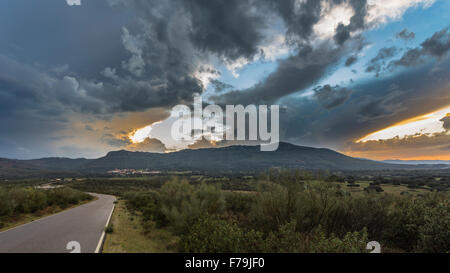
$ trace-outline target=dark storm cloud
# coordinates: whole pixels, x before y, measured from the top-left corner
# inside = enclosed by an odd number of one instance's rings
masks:
[[[340,56],[340,50],[329,47],[328,44],[323,44],[320,49],[305,48],[300,54],[293,56],[279,62],[278,69],[267,77],[263,82],[257,84],[253,87],[246,90],[239,90],[232,91],[220,96],[210,98],[218,103],[231,104],[258,104],[271,103],[276,101],[282,97],[304,89],[312,85],[322,78],[329,66],[337,62]]]
[[[141,22],[132,30],[125,29],[124,42],[129,50],[130,57],[122,67],[133,75],[126,75],[126,71],[122,71],[113,67],[106,69],[103,74],[108,80],[104,85],[104,89],[93,92],[97,98],[110,98],[113,111],[136,111],[157,106],[171,106],[181,102],[191,102],[193,93],[202,93],[203,85],[193,76],[197,72],[206,72],[202,65],[210,54],[228,61],[232,61],[239,58],[251,58],[256,54],[260,53],[257,48],[263,37],[262,31],[265,27],[265,13],[261,12],[265,5],[254,5],[254,1],[241,0],[225,1],[181,1],[177,0],[167,1],[129,1],[111,0],[112,6],[123,5],[136,11]]]
[[[404,67],[414,66],[420,64],[424,62],[424,57],[431,56],[436,58],[441,59],[446,56],[450,48],[450,27],[447,27],[437,32],[423,42],[420,47],[414,48],[409,50],[399,59],[391,63],[391,66],[406,66]]]
[[[223,82],[215,79],[211,79],[210,81],[211,83],[214,87],[216,93],[220,93],[222,92],[233,88],[233,86],[229,84]]]
[[[377,55],[373,58],[372,58],[370,62],[373,63],[375,63],[391,57],[396,53],[397,49],[396,47],[390,47],[388,48],[384,48],[380,49]]]
[[[286,34],[288,39],[292,42],[309,40],[309,39],[313,32],[313,26],[320,20],[321,6],[322,1],[312,0],[299,1],[293,0],[277,1],[279,0],[265,0],[271,9],[277,12],[282,18],[287,28]]]
[[[58,1],[25,1],[5,0],[0,2],[0,10],[5,11],[2,15],[0,27],[0,53],[5,53],[21,62],[32,64],[36,63],[42,65],[43,70],[53,70],[57,72],[65,68],[65,72],[70,70],[83,77],[91,77],[98,74],[106,66],[114,66],[120,63],[125,56],[120,39],[122,32],[122,26],[131,23],[133,19],[132,12],[116,9],[110,9],[108,4],[104,0],[92,1],[83,1],[82,6],[72,7],[68,6],[64,0]]]
[[[364,47],[365,43],[360,36],[350,37],[350,32],[365,28],[364,20],[367,10],[366,1],[348,1],[356,14],[352,17],[348,26],[341,25],[336,32],[335,41],[340,46],[336,47],[328,41],[313,47],[309,45],[314,26],[320,19],[322,1],[309,0],[300,2],[292,0],[286,1],[274,1],[268,0],[269,5],[280,14],[287,27],[286,35],[289,43],[295,47],[299,53],[279,62],[278,68],[263,81],[246,90],[235,90],[220,96],[210,97],[217,103],[243,104],[260,103],[271,103],[287,95],[309,88],[325,76],[339,60],[351,51],[358,52]],[[327,1],[336,5],[344,1]]]
[[[397,48],[395,47],[390,47],[388,48],[384,48],[380,49],[376,56],[370,60],[366,67],[366,72],[375,72],[378,76],[385,64],[385,60],[390,58],[394,56],[397,52]]]
[[[259,53],[261,44],[272,38],[268,33],[273,30],[272,22],[279,20],[285,28],[287,44],[294,54],[278,62],[277,69],[253,87],[215,95],[214,100],[221,103],[243,104],[275,102],[287,96],[314,86],[344,60],[349,67],[355,62],[357,54],[365,44],[361,37],[355,36],[354,32],[364,30],[367,11],[367,1],[353,0],[347,1],[355,12],[348,25],[339,24],[333,38],[318,43],[314,36],[314,27],[320,20],[324,1],[314,0],[262,0],[168,1],[146,0],[108,0],[84,1],[80,7],[70,8],[61,0],[56,4],[49,1],[20,1],[4,0],[0,5],[0,9],[8,10],[7,23],[1,24],[0,57],[0,123],[5,130],[0,130],[0,147],[3,156],[14,157],[19,154],[23,157],[48,155],[54,151],[48,142],[54,132],[66,129],[72,114],[90,114],[93,120],[97,118],[110,119],[115,115],[130,111],[142,111],[154,107],[168,108],[179,103],[190,103],[193,93],[202,93],[204,87],[196,77],[196,72],[210,72],[203,65],[213,57],[225,62],[242,58],[250,61]],[[317,145],[328,141],[337,145],[356,135],[381,127],[381,117],[387,117],[390,123],[398,113],[399,118],[408,116],[402,112],[404,108],[418,105],[411,97],[421,100],[419,90],[425,90],[425,83],[416,83],[417,75],[412,74],[398,80],[398,91],[389,90],[394,82],[373,83],[357,87],[323,87],[315,97],[298,101],[286,102],[288,111],[282,112],[286,138]],[[448,33],[437,33],[423,44],[411,58],[416,60],[425,55],[443,57],[448,50]],[[129,147],[130,143],[124,133],[105,135],[99,141],[115,147]],[[225,83],[213,80],[212,84],[218,92],[233,89]],[[156,141],[142,144],[161,151],[165,149]],[[328,0],[331,5],[340,5],[345,0]],[[434,102],[434,106],[444,103],[446,99],[441,98]],[[65,150],[72,153],[75,148],[66,146]],[[429,96],[421,98],[427,103],[431,100]],[[434,78],[432,84],[440,83]]]
[[[339,24],[336,30],[336,33],[334,37],[335,40],[340,46],[350,38],[350,33],[355,31],[360,30],[365,28],[365,18],[367,14],[367,0],[350,0],[349,2],[354,11],[354,15],[352,16],[348,25],[345,25],[342,23]],[[338,3],[343,2],[342,0],[333,1]]]
[[[195,46],[202,50],[208,51],[233,60],[242,57],[250,58],[258,52],[257,46],[261,41],[263,37],[261,30],[265,27],[264,15],[251,10],[255,8],[253,1],[245,0],[217,0],[213,1],[197,0],[192,0],[188,1],[181,1],[185,6],[191,18],[191,31],[188,33]]]
[[[99,114],[112,114],[125,111],[139,111],[158,106],[172,106],[184,100],[191,101],[193,93],[201,93],[203,88],[200,81],[193,76],[196,63],[192,56],[196,55],[191,51],[187,51],[182,39],[167,40],[169,36],[177,38],[177,28],[184,24],[182,18],[171,20],[175,26],[159,24],[157,19],[128,25],[130,29],[114,24],[118,32],[114,31],[113,41],[100,30],[95,27],[84,27],[81,19],[86,16],[78,12],[83,11],[88,14],[102,10],[108,10],[107,5],[94,2],[85,3],[78,9],[67,10],[67,5],[51,6],[50,11],[64,14],[68,17],[79,16],[81,30],[77,30],[74,25],[65,29],[67,33],[39,32],[43,36],[36,43],[37,49],[26,49],[26,54],[22,54],[22,59],[28,59],[34,63],[40,41],[45,41],[45,44],[59,49],[42,50],[41,56],[47,63],[43,66],[31,66],[14,61],[9,57],[4,56],[0,61],[5,69],[0,76],[4,86],[2,92],[12,92],[17,89],[26,98],[33,108],[38,108],[44,113],[53,114],[57,111],[64,112],[70,111]],[[38,20],[33,24],[27,24],[23,14],[30,10],[27,3],[28,9],[20,7],[13,11],[20,20],[24,20],[23,25],[29,25],[31,29],[36,28],[48,29],[48,22],[40,19],[48,12],[47,5],[36,6],[34,12]],[[108,60],[94,57],[84,61],[82,57],[88,56],[91,51],[101,57],[106,53],[110,56]],[[55,26],[67,24],[64,18],[57,16],[52,21]],[[67,56],[81,56],[76,62],[64,57],[58,57],[58,64],[54,58],[63,53]],[[124,15],[114,10],[109,9],[111,14],[119,14],[119,22],[130,22],[132,20],[121,20]],[[22,81],[13,81],[20,78],[26,82],[31,80],[37,84],[28,84],[24,89]],[[23,74],[20,69],[8,69],[12,63],[16,67],[26,67]],[[72,34],[74,39],[80,40],[72,44],[62,38],[70,40]],[[170,14],[168,7],[159,11]],[[23,41],[17,41],[24,47],[29,45]],[[114,46],[104,45],[104,39]],[[77,51],[81,48],[86,54]],[[186,35],[179,35],[187,40]],[[46,56],[51,52],[54,56]],[[91,41],[97,46],[91,46]],[[99,14],[108,13],[103,11]],[[78,34],[82,31],[83,35]]]
[[[176,60],[177,62],[185,56],[196,56],[195,49],[220,56],[228,60],[243,58],[249,59],[256,54],[261,53],[257,49],[263,37],[262,33],[266,25],[264,21],[273,16],[278,16],[285,22],[287,39],[293,48],[297,48],[298,54],[280,62],[279,69],[265,80],[249,90],[236,90],[219,97],[214,97],[219,103],[232,101],[244,104],[260,101],[274,101],[281,97],[303,89],[313,84],[322,78],[330,67],[336,64],[344,53],[345,49],[341,48],[336,48],[326,43],[314,48],[308,45],[313,31],[313,27],[320,19],[322,1],[310,0],[299,2],[294,0],[284,1],[265,0],[261,2],[247,1],[181,1],[182,5],[172,5],[178,1],[170,1],[170,12],[165,12],[167,8],[164,4],[157,4],[152,1],[127,1],[127,5],[135,5],[141,12],[147,23],[155,28],[154,32],[173,48],[181,44],[184,50]],[[363,10],[361,1],[350,1],[352,6],[355,10],[355,15],[350,24],[355,31],[364,25],[359,19]],[[180,22],[179,27],[174,19],[169,29],[177,29],[178,36],[167,34],[167,19],[176,17]],[[187,35],[190,41],[168,39],[168,37],[182,38]],[[183,74],[193,74],[187,71]],[[188,46],[191,41],[192,47]]]
[[[345,66],[349,67],[350,66],[351,66],[359,59],[355,56],[350,56],[345,62]]]
[[[413,40],[415,37],[415,33],[413,32],[409,32],[408,29],[404,28],[400,33],[399,31],[396,35],[397,40],[398,39],[402,39],[406,41]]]
[[[105,134],[101,137],[101,141],[106,144],[113,147],[119,148],[124,147],[131,144],[131,142],[129,138],[125,136],[115,136],[112,134],[107,133],[109,134]]]
[[[337,64],[340,59],[350,51],[360,51],[365,44],[363,40],[355,38],[344,47],[337,47],[330,45],[328,41],[314,47],[307,46],[300,49],[299,54],[287,58],[287,59],[279,61],[277,70],[268,76],[265,80],[246,90],[237,90],[229,92],[220,96],[214,96],[210,98],[218,103],[229,104],[259,104],[272,103],[283,97],[310,87],[315,84],[327,74],[331,68]]]
[[[399,100],[405,92],[399,89],[396,84],[393,84],[387,88],[388,93],[383,96],[379,96],[375,94],[369,94],[360,98],[360,102],[357,111],[358,116],[360,121],[364,121],[377,120],[387,118],[395,115],[402,111],[407,110]]]
[[[37,18],[49,17],[47,13],[64,14],[51,21],[54,26],[66,25],[65,18],[79,18],[80,22],[73,21],[69,27],[57,29],[68,33],[39,32],[42,36],[36,39],[36,45],[43,41],[54,49],[41,51],[25,48],[29,54],[28,59],[35,62],[40,51],[50,55],[41,56],[48,62],[43,68],[31,67],[37,72],[33,75],[40,84],[28,87],[25,91],[30,103],[40,104],[47,100],[53,103],[52,107],[36,105],[32,107],[46,108],[44,112],[66,111],[100,114],[112,114],[127,111],[140,111],[153,107],[169,107],[179,103],[191,101],[193,93],[203,93],[202,83],[194,76],[210,54],[230,60],[241,58],[249,59],[260,53],[258,48],[264,37],[268,18],[279,16],[285,22],[287,34],[299,54],[280,62],[279,70],[269,76],[269,80],[260,83],[248,92],[238,91],[243,104],[254,100],[271,101],[308,87],[322,78],[331,66],[335,65],[345,53],[346,48],[341,47],[335,48],[325,42],[317,47],[308,46],[313,27],[320,19],[322,1],[278,1],[266,0],[257,3],[251,0],[215,1],[146,1],[136,0],[132,1],[110,0],[110,9],[101,1],[86,2],[76,9],[68,9],[67,5],[47,6],[35,6],[34,12]],[[113,15],[120,19],[114,25],[114,31],[109,31],[109,27],[103,21],[93,27],[85,27],[84,16],[100,11],[101,19],[107,20]],[[364,14],[365,1],[349,1],[355,12],[350,22],[351,30],[363,27],[360,17]],[[40,19],[33,24],[28,24],[23,14],[28,11],[18,3],[14,14],[34,31],[49,28],[49,22]],[[66,58],[59,55],[64,53],[68,56],[90,56],[91,52],[97,56],[87,60]],[[20,45],[28,45],[25,41],[15,40]],[[98,30],[97,26],[104,26],[106,31]],[[15,36],[16,31],[10,33],[12,41]],[[99,58],[106,54],[112,58]],[[20,77],[6,73],[12,78]],[[342,1],[331,1],[336,5]],[[98,35],[102,32],[109,36]],[[4,84],[21,84],[10,82]],[[45,88],[38,87],[46,84]],[[78,42],[73,43],[72,38]]]
[[[322,87],[318,87],[314,89],[314,95],[317,100],[318,100],[319,104],[323,107],[327,109],[331,109],[336,107],[342,104],[348,99],[352,92],[352,91],[346,88],[342,88],[338,86],[332,87],[330,85],[326,85]]]
[[[141,19],[145,21],[146,26],[159,41],[165,43],[171,48],[188,50],[183,53],[191,53],[190,59],[195,55],[193,48],[201,52],[212,53],[230,60],[234,60],[241,57],[250,58],[259,52],[257,47],[264,37],[262,30],[266,27],[265,23],[266,19],[265,13],[260,11],[265,8],[264,2],[258,3],[251,0],[221,0],[211,1],[197,0],[187,1],[177,0],[163,1],[151,0],[147,1],[135,0],[128,1],[122,0],[108,0],[111,4],[116,5],[120,3],[137,11]]]
[[[450,97],[448,93],[448,88],[450,80],[445,69],[450,68],[450,61],[445,61],[443,69],[431,74],[427,72],[433,68],[432,64],[410,71],[399,74],[393,77],[378,78],[365,82],[354,84],[346,88],[353,90],[352,95],[338,108],[324,110],[320,105],[318,100],[306,97],[297,98],[290,96],[279,101],[287,110],[280,114],[281,139],[295,143],[319,147],[329,147],[340,150],[353,140],[361,138],[368,134],[404,120],[431,112],[450,104]]]
[[[443,124],[444,129],[449,130],[450,130],[450,113],[448,114],[446,114],[448,115],[440,120],[441,122],[442,120]]]
[[[422,43],[422,48],[424,52],[432,56],[440,58],[445,56],[450,49],[450,27],[448,27],[436,33],[430,38],[429,38]]]
[[[423,51],[417,48],[409,50],[401,56],[401,58],[391,63],[390,65],[397,66],[403,66],[407,67],[410,66],[414,66],[423,62],[423,60],[421,59],[423,55]]]

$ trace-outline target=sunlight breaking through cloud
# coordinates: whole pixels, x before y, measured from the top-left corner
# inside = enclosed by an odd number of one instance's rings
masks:
[[[396,124],[384,129],[374,132],[368,135],[357,141],[358,142],[365,142],[373,140],[384,140],[396,138],[403,138],[407,136],[422,135],[430,134],[439,133],[445,132],[443,118],[447,116],[450,112],[450,106],[443,109],[438,110],[438,111],[409,119]]]

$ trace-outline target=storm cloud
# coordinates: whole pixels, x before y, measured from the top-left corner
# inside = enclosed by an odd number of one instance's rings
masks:
[[[379,50],[377,55],[373,58],[369,62],[366,67],[366,72],[376,72],[377,76],[381,72],[385,64],[385,60],[390,58],[394,56],[397,52],[397,48],[395,47],[390,47],[386,48],[383,48]]]
[[[294,143],[318,147],[328,147],[343,151],[353,142],[369,134],[410,118],[426,114],[443,107],[450,105],[450,96],[448,89],[450,82],[445,68],[450,67],[450,61],[447,60],[443,65],[443,69],[431,74],[425,73],[432,68],[433,64],[406,72],[400,73],[392,77],[377,78],[363,83],[355,83],[347,87],[354,92],[338,107],[330,109],[324,109],[317,98],[290,96],[279,101],[285,106],[286,110],[280,114],[280,126],[282,134],[281,138]],[[331,93],[333,88],[326,88]]]
[[[348,99],[352,92],[352,91],[346,88],[342,88],[338,86],[332,87],[330,85],[326,85],[322,87],[318,87],[314,89],[314,95],[315,97],[322,106],[327,109],[331,109],[336,107],[342,104]]]
[[[444,129],[449,130],[450,130],[450,113],[446,115],[447,116],[443,118],[439,121],[442,121],[443,123],[443,125]]]
[[[350,0],[216,0],[212,1],[198,0],[112,0],[82,1],[82,5],[70,6],[65,2],[17,1],[8,0],[0,3],[0,9],[8,11],[0,25],[0,120],[1,124],[0,139],[1,156],[26,158],[47,155],[81,154],[98,155],[90,150],[95,144],[84,146],[83,139],[68,135],[72,131],[81,131],[96,141],[103,148],[122,148],[163,152],[168,150],[160,140],[146,140],[141,146],[131,143],[127,134],[138,127],[166,118],[171,107],[179,103],[190,104],[194,94],[205,94],[210,86],[213,91],[209,101],[221,104],[256,104],[279,103],[286,107],[283,120],[284,140],[291,140],[300,144],[340,146],[350,139],[407,116],[405,109],[415,106],[427,84],[435,95],[448,78],[444,70],[425,76],[424,83],[415,83],[414,72],[404,76],[398,75],[380,82],[325,85],[329,77],[341,66],[357,66],[364,58],[363,50],[369,45],[363,32],[385,21],[377,13],[380,9],[372,1]],[[450,46],[448,28],[437,32],[419,46],[409,49],[397,60],[390,63],[391,68],[401,66],[413,69],[416,64],[427,64],[427,57],[434,57],[446,68],[446,57]],[[221,78],[220,69],[240,68],[255,61],[273,63],[273,67],[260,78],[242,86]],[[387,45],[366,65],[367,71],[378,73],[384,70],[388,59],[393,58],[401,50]],[[143,118],[136,124],[124,118],[120,121],[134,127],[109,130],[103,129],[118,117],[132,117],[152,109],[158,109],[157,120]],[[334,17],[328,14],[336,8],[348,12],[333,22],[326,21]],[[428,96],[422,96],[426,106],[445,103],[446,97],[436,101]],[[412,40],[414,32],[405,29],[397,34],[399,39]],[[317,26],[328,26],[326,36],[317,30]],[[390,19],[405,11],[400,9]],[[230,72],[236,78],[238,73]]]
[[[408,31],[408,29],[403,29],[403,30],[397,33],[396,36],[398,39],[402,39],[406,41],[413,40],[415,37],[415,33],[413,32]]]
[[[407,51],[401,58],[397,60],[390,63],[395,66],[402,66],[406,67],[413,66],[420,64],[424,62],[424,57],[430,56],[439,59],[445,57],[450,49],[450,27],[447,27],[435,33],[429,38],[424,41],[421,45],[421,47],[414,48]]]
[[[364,41],[356,38],[345,47],[337,47],[331,46],[327,41],[313,48],[310,46],[303,47],[297,55],[288,58],[284,60],[279,61],[277,70],[268,76],[265,80],[246,90],[234,90],[220,96],[214,96],[210,98],[218,103],[229,104],[258,104],[273,103],[283,97],[306,89],[315,84],[326,75],[333,66],[337,64],[346,53],[351,50],[358,51],[362,49]]]

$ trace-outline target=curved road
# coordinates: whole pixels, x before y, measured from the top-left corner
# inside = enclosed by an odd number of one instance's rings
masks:
[[[116,197],[107,195],[93,194],[99,199],[88,203],[32,222],[0,233],[0,253],[69,253],[72,251],[66,249],[67,244],[72,241],[79,242],[81,249],[81,253],[94,253],[104,230],[107,221],[111,213]]]

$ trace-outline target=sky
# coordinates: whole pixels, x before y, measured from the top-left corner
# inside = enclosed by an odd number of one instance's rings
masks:
[[[206,104],[280,105],[280,140],[300,145],[330,148],[351,156],[380,160],[391,159],[450,160],[450,23],[448,19],[450,0],[261,0],[60,0],[46,1],[2,0],[0,4],[0,157],[23,159],[46,157],[97,158],[112,150],[167,152],[185,148],[220,147],[231,143],[208,142],[201,137],[190,143],[178,143],[170,137],[170,129],[173,122],[172,107],[179,104],[191,105],[195,94],[200,94]]]

